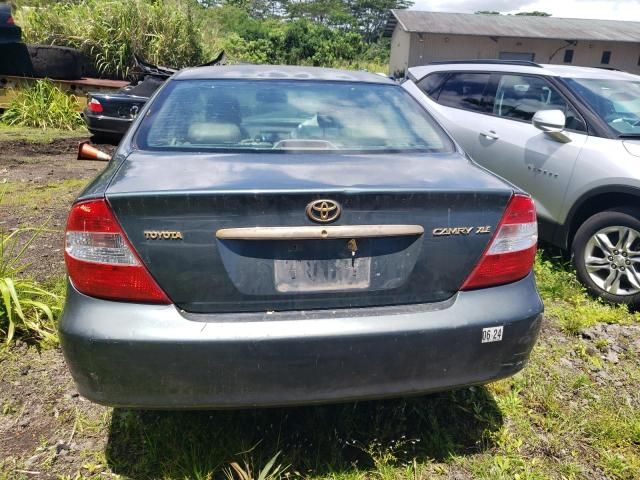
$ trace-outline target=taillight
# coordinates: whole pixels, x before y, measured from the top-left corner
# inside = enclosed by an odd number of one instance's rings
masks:
[[[96,99],[95,98],[91,98],[87,105],[89,110],[94,113],[102,113],[103,111],[103,107],[100,102]]]
[[[67,221],[65,248],[65,261],[70,279],[77,290],[89,296],[114,300],[150,303],[170,304],[171,302],[146,269],[129,243],[105,199],[97,199],[78,203],[73,206]]]
[[[15,24],[14,20],[12,16],[9,16],[6,21],[5,23],[8,25],[13,25]]]
[[[462,286],[460,290],[470,290],[505,284],[522,279],[531,271],[535,259],[537,240],[537,227],[535,206],[533,201],[530,197],[516,193],[510,200],[508,205],[492,239],[480,260]]]

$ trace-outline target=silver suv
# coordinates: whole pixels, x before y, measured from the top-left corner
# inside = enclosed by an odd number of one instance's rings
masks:
[[[541,239],[571,252],[579,280],[594,294],[615,303],[640,304],[640,77],[623,72],[571,66],[543,65],[528,62],[470,61],[433,64],[411,68],[403,86],[434,114],[475,161],[532,194],[536,202]]]

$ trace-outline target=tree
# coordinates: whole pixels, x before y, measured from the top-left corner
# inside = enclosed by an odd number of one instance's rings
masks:
[[[379,40],[382,34],[390,13],[391,9],[404,9],[413,5],[413,0],[342,0],[346,3],[351,14],[355,20],[357,27],[365,42],[369,43],[373,43]]]
[[[291,19],[304,19],[332,27],[338,27],[346,24],[352,28],[354,24],[354,20],[351,16],[343,0],[290,0],[286,6],[286,12]]]
[[[521,12],[514,14],[517,16],[530,16],[549,17],[553,15],[551,14],[546,12],[540,11],[533,11],[529,12]]]
[[[222,0],[222,4],[238,8],[247,12],[254,18],[280,17],[284,15],[288,4],[288,0],[277,1],[275,0]],[[216,0],[208,0],[214,5],[218,3]]]
[[[540,11],[532,11],[528,12],[521,12],[514,14],[517,16],[532,16],[549,17],[553,15],[546,12]],[[503,15],[497,11],[482,10],[474,12],[475,14],[492,15]]]

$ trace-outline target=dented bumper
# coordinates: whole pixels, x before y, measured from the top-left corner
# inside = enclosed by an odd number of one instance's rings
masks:
[[[66,308],[60,323],[61,342],[67,362],[80,393],[92,401],[115,406],[176,409],[189,408],[230,408],[314,403],[409,395],[486,382],[511,375],[524,367],[538,335],[543,307],[532,276],[501,287],[459,293],[447,301],[432,304],[318,311],[228,314],[187,314],[174,307],[112,302],[88,297],[78,293],[70,284]],[[502,341],[482,344],[482,328],[504,326]]]

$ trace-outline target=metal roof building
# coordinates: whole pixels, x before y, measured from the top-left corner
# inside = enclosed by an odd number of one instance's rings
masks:
[[[530,60],[542,63],[552,63],[622,69],[640,74],[640,22],[524,16],[449,13],[407,10],[392,10],[386,25],[384,35],[392,37],[390,73],[402,72],[408,67],[436,61],[462,59],[497,58],[515,60]]]

